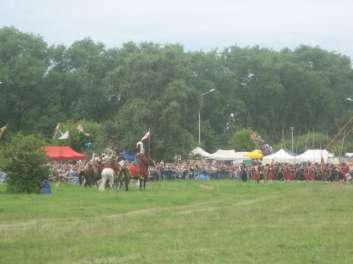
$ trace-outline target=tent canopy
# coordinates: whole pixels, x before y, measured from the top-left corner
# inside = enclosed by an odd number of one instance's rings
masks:
[[[79,153],[75,151],[71,148],[68,146],[45,146],[44,149],[46,154],[50,159],[55,160],[82,160],[87,159],[86,155]]]
[[[247,155],[248,152],[236,152],[233,150],[222,150],[220,149],[215,152],[216,153],[210,154],[211,155],[207,158],[222,161],[227,161],[242,160],[249,159],[249,157]]]
[[[190,154],[190,155],[195,156],[200,156],[206,158],[210,156],[210,153],[207,152],[200,147],[197,147],[191,151]]]
[[[263,164],[269,164],[273,162],[288,163],[295,163],[296,159],[296,157],[290,154],[286,151],[283,149],[281,149],[275,153],[272,154],[264,157],[262,161]]]
[[[321,159],[322,160],[326,163],[328,162],[328,158],[330,154],[327,150],[323,149],[309,149],[300,155],[296,156],[297,163],[298,162],[306,162],[317,163],[321,163]]]
[[[261,150],[254,150],[252,151],[247,153],[247,156],[252,159],[261,159],[263,156],[263,154]]]

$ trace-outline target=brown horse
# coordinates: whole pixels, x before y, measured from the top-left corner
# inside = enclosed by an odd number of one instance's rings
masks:
[[[128,191],[128,187],[130,180],[130,173],[128,169],[127,163],[124,161],[120,161],[119,164],[120,166],[119,171],[115,180],[115,184],[119,190],[124,184],[125,186],[125,191]]]
[[[86,187],[91,187],[97,184],[97,182],[100,178],[100,173],[94,161],[89,161],[89,163],[88,161],[82,170],[81,170],[79,174],[80,184]]]
[[[148,178],[148,162],[149,160],[147,156],[143,153],[138,153],[136,156],[136,158],[139,170],[139,177],[138,175],[139,183],[139,188],[140,190],[143,188],[145,190],[147,178]]]

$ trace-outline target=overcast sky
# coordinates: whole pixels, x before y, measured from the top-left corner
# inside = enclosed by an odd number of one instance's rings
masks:
[[[206,0],[151,0],[147,1],[127,0],[123,1],[119,0],[0,0],[0,26],[14,26],[22,31],[41,35],[50,44],[62,44],[69,45],[73,42],[88,36],[105,44],[109,47],[120,47],[122,43],[129,41],[150,41],[158,43],[180,43],[188,50],[209,50],[217,48],[221,49],[235,44],[242,46],[249,46],[258,45],[278,50],[285,47],[294,48],[301,44],[317,46],[353,57],[353,0]]]

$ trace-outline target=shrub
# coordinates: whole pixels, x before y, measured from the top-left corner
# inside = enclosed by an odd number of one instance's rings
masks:
[[[7,174],[7,190],[10,192],[14,192],[18,193],[22,192],[31,193],[40,191],[40,187],[42,180],[46,178],[49,174],[49,170],[46,165],[48,161],[44,152],[43,149],[44,142],[40,139],[32,135],[26,136],[20,134],[13,137],[9,143],[4,147],[3,156],[5,158],[3,166],[4,170]]]

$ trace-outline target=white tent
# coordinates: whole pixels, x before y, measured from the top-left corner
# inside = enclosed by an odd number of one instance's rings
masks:
[[[310,149],[297,156],[296,157],[297,163],[302,162],[321,163],[322,158],[325,163],[327,163],[328,162],[328,158],[330,154],[327,150],[323,149]]]
[[[210,156],[210,153],[207,152],[200,147],[197,147],[191,151],[190,154],[190,155],[195,156],[200,156],[206,158]]]
[[[215,152],[215,153],[212,154],[207,158],[211,159],[223,161],[229,161],[240,160],[249,159],[249,158],[246,154],[249,152],[236,152],[233,150],[222,150],[220,149]]]
[[[295,163],[296,161],[296,157],[290,154],[286,151],[284,149],[280,149],[279,151],[270,155],[264,156],[262,160],[262,164],[270,164],[275,162],[286,163]]]

